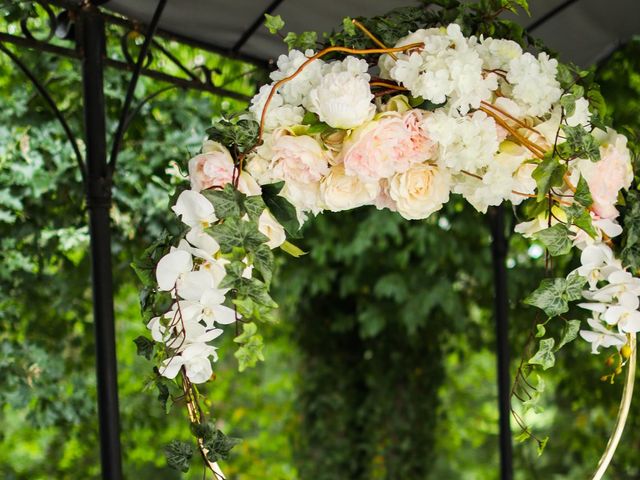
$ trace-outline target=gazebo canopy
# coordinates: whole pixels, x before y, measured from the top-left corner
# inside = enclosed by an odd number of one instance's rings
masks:
[[[280,14],[285,21],[287,31],[301,32],[306,30],[329,31],[341,22],[342,17],[372,16],[384,13],[392,8],[415,4],[410,0],[388,0],[384,1],[358,0],[325,0],[321,2],[314,0],[236,0],[232,2],[221,0],[182,0],[168,3],[158,24],[161,29],[179,36],[197,40],[223,52],[237,53],[263,61],[277,57],[286,47],[277,36],[271,35],[262,24],[264,13]],[[637,33],[640,22],[640,3],[636,0],[617,0],[606,2],[599,0],[532,0],[531,5],[531,18],[521,14],[517,20],[545,42],[550,48],[561,52],[564,61],[571,61],[586,67],[604,58],[619,45],[629,40],[633,34]],[[104,7],[146,24],[150,21],[157,4],[157,0],[109,0]]]

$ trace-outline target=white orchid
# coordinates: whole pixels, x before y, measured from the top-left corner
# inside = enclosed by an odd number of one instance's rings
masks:
[[[627,340],[625,335],[616,333],[609,330],[596,319],[592,318],[593,319],[588,319],[588,323],[592,330],[580,330],[580,336],[585,340],[592,344],[592,354],[598,354],[600,347],[608,348],[614,346],[619,348],[626,344]]]
[[[192,255],[188,251],[172,248],[168,254],[161,258],[156,267],[156,280],[161,291],[169,291],[174,289],[179,278],[187,273],[192,271],[193,265]]]
[[[175,204],[172,208],[176,215],[180,216],[183,222],[191,227],[197,227],[206,228],[217,220],[214,212],[214,208],[210,201],[203,195],[193,190],[185,190],[179,196]]]
[[[613,272],[621,269],[620,262],[615,259],[611,248],[601,243],[588,246],[584,249],[581,255],[581,264],[583,265],[576,270],[579,275],[587,279],[590,289],[594,290],[598,282],[606,279]]]
[[[197,384],[203,383],[210,379],[213,372],[210,357],[213,357],[213,361],[217,361],[218,358],[216,348],[203,343],[188,345],[180,354],[165,360],[160,369],[161,375],[171,379],[175,378],[182,367],[185,368],[187,376],[192,383]]]

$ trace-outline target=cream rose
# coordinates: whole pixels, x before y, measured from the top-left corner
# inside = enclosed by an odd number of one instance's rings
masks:
[[[282,135],[274,141],[272,149],[273,154],[271,162],[271,167],[275,176],[286,181],[292,181],[300,183],[310,183],[319,181],[329,170],[329,155],[312,136],[300,136]]]
[[[272,249],[276,248],[283,244],[286,240],[286,234],[284,229],[268,210],[266,208],[259,217],[258,226],[258,230],[270,240],[266,244]]]
[[[224,146],[217,142],[210,141],[206,141],[203,146],[203,152],[190,160],[188,164],[189,176],[191,180],[191,186],[193,190],[198,191],[214,187],[220,188],[232,181],[234,169],[234,163],[230,153]]]
[[[354,208],[373,203],[379,192],[379,183],[375,181],[371,182],[364,182],[357,177],[346,175],[344,164],[339,164],[331,168],[330,173],[320,182],[320,192],[322,201],[326,209],[333,211],[340,211]]]
[[[396,203],[397,210],[405,219],[423,219],[441,208],[444,203],[448,201],[450,190],[450,176],[448,171],[434,165],[425,164],[413,165],[407,172],[396,174],[390,181],[389,194]]]

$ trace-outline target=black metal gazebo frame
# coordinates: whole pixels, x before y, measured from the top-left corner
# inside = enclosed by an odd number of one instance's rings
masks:
[[[133,108],[136,85],[141,74],[180,88],[191,89],[246,101],[248,97],[214,85],[210,78],[196,75],[153,39],[157,36],[269,69],[269,63],[261,59],[239,53],[240,49],[262,24],[263,15],[255,19],[240,37],[232,48],[228,49],[159,29],[158,24],[168,0],[159,0],[151,20],[147,26],[99,9],[107,0],[37,0],[47,13],[51,31],[47,38],[39,39],[30,32],[26,22],[22,22],[22,36],[0,32],[0,48],[34,85],[62,126],[72,146],[85,187],[90,231],[94,323],[95,331],[97,387],[102,477],[106,480],[119,480],[123,478],[121,456],[115,337],[114,298],[111,256],[110,209],[117,159],[125,131],[141,104],[152,98],[148,97]],[[501,479],[512,479],[512,444],[510,424],[510,394],[507,277],[506,265],[507,247],[503,208],[499,207],[490,211],[489,220],[492,239],[492,255],[494,270],[494,301],[496,328]],[[32,69],[7,47],[6,43],[78,60],[81,64],[84,105],[84,126],[86,151],[83,155],[75,135],[53,99]],[[114,68],[132,72],[110,149],[108,148],[103,79],[104,68]],[[106,53],[106,23],[144,34],[144,41],[136,59],[127,56],[127,62],[109,58]],[[144,62],[151,47],[159,50],[184,73],[184,77],[167,74],[147,67]],[[73,32],[74,48],[66,48],[49,42],[56,32]],[[530,32],[577,0],[568,0],[528,27]],[[262,13],[271,13],[283,0],[271,0]],[[54,15],[51,5],[63,9],[63,15]],[[75,29],[57,27],[68,27],[71,22]]]

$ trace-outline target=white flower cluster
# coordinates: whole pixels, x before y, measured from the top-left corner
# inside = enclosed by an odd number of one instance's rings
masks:
[[[160,374],[173,379],[183,367],[191,383],[205,383],[212,375],[211,361],[218,361],[217,348],[210,343],[223,333],[222,326],[234,323],[240,318],[227,300],[228,289],[220,286],[226,274],[225,265],[229,262],[220,256],[220,247],[216,239],[205,230],[218,220],[213,205],[199,190],[214,187],[222,187],[232,180],[233,162],[226,148],[214,142],[205,142],[203,153],[193,158],[189,163],[190,177],[192,188],[181,193],[172,209],[189,228],[184,239],[157,262],[156,277],[159,291],[169,292],[174,301],[170,309],[161,316],[152,318],[147,325],[154,341],[163,343],[171,354],[160,367]],[[267,246],[275,249],[285,241],[285,231],[266,208],[259,217],[258,230],[269,239]],[[261,189],[247,174],[239,180],[239,189],[248,195],[260,195]],[[251,278],[252,266],[248,264],[242,275],[246,278]]]
[[[640,300],[640,280],[624,269],[619,260],[615,259],[612,250],[606,245],[601,243],[588,246],[583,251],[581,257],[581,266],[575,271],[580,275],[588,280],[589,289],[582,294],[589,301],[578,305],[592,312],[592,318],[587,321],[592,330],[580,330],[580,336],[592,344],[592,353],[599,353],[599,347],[615,347],[619,349],[627,343],[627,334],[634,334],[640,331]]]

